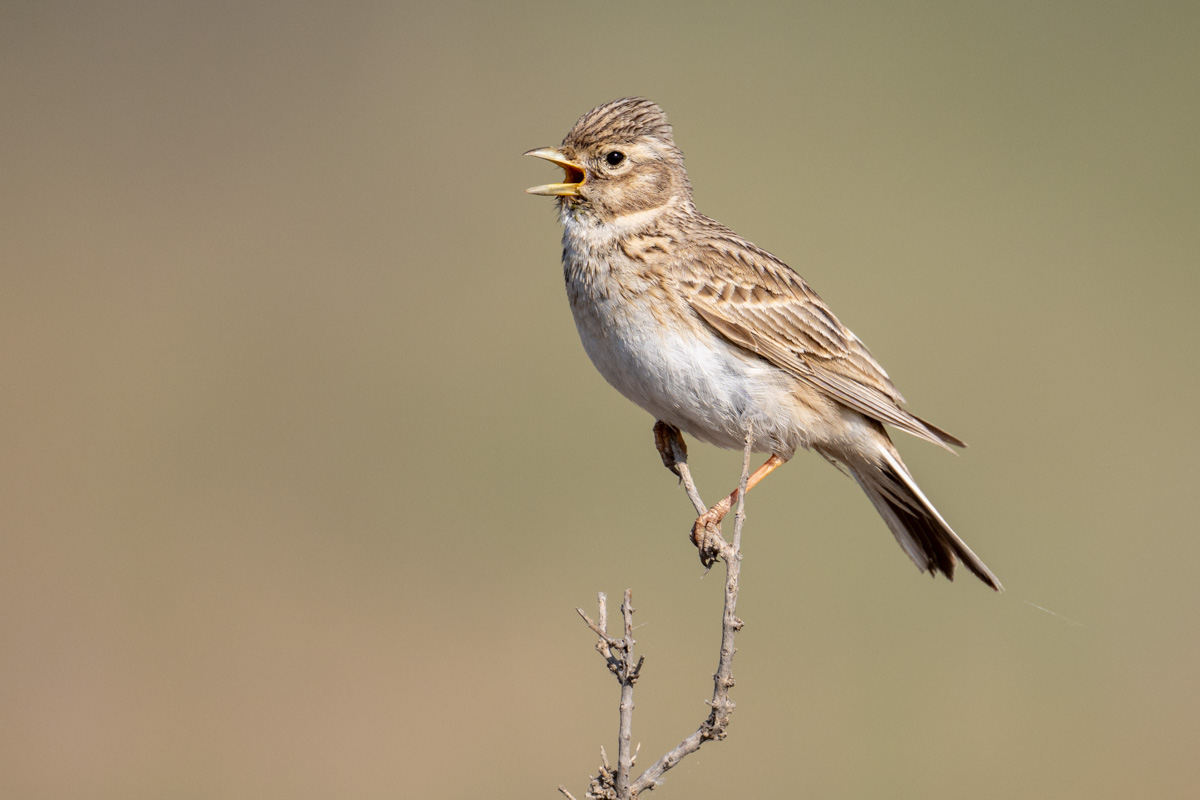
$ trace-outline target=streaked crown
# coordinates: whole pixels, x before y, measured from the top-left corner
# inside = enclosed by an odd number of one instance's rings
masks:
[[[581,151],[602,144],[632,143],[642,139],[650,139],[661,145],[666,145],[682,162],[682,156],[675,146],[672,128],[661,108],[650,100],[639,97],[626,97],[601,105],[583,115],[563,140],[563,145]]]

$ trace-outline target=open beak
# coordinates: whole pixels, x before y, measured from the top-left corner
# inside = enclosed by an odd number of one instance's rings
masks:
[[[565,174],[564,182],[533,187],[526,189],[526,193],[538,195],[580,197],[578,189],[583,185],[586,175],[583,166],[566,158],[560,150],[549,147],[544,147],[527,151],[524,155],[537,157],[550,161],[563,169]]]

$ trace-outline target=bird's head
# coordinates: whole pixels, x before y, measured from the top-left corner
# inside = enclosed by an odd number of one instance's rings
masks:
[[[558,147],[537,148],[524,154],[545,159],[561,167],[565,174],[564,182],[529,188],[526,193],[558,197],[563,211],[576,216],[585,216],[599,222],[607,222],[629,214],[663,207],[674,202],[691,208],[691,189],[680,152],[674,143],[672,129],[663,111],[654,103],[643,98],[623,98],[598,107],[583,115]]]

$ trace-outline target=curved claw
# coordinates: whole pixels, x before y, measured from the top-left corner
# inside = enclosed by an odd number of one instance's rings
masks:
[[[702,515],[694,522],[689,538],[699,551],[699,556],[703,566],[707,569],[711,567],[718,557],[722,557],[729,546],[722,536],[720,529],[721,522],[727,510],[721,509],[719,504]]]

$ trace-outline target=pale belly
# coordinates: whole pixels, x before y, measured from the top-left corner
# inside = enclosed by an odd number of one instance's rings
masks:
[[[669,318],[660,306],[658,317],[651,311],[647,294],[615,300],[611,296],[568,283],[573,314],[585,351],[604,378],[622,394],[654,416],[699,439],[725,448],[742,449],[747,429],[754,428],[756,450],[790,457],[797,447],[808,447],[812,412],[797,396],[797,381],[771,364],[728,343],[689,312],[687,321],[664,325],[660,318]]]

